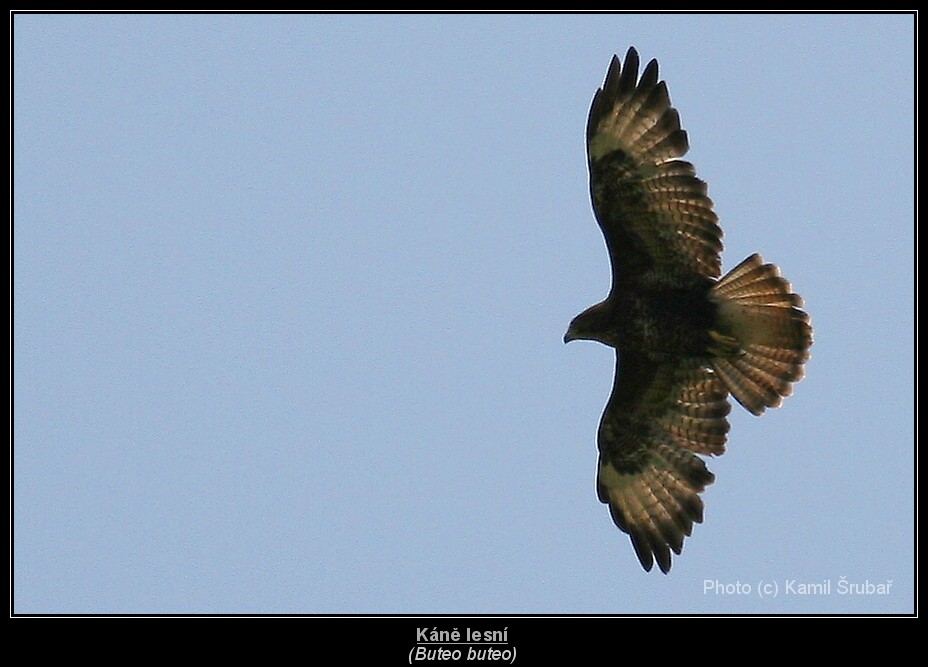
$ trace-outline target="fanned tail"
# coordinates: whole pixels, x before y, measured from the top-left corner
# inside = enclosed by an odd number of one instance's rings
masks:
[[[713,287],[709,297],[717,304],[717,329],[710,333],[714,341],[712,367],[738,402],[755,415],[760,415],[766,408],[779,406],[783,398],[791,394],[792,384],[804,377],[803,365],[809,357],[809,349],[812,343],[812,329],[808,314],[801,309],[802,299],[791,291],[790,283],[779,275],[776,265],[766,264],[758,254],[754,254],[735,267]]]

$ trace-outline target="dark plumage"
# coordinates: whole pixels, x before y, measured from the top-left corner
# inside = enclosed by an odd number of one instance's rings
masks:
[[[599,341],[616,349],[615,381],[598,430],[600,457],[596,490],[619,528],[628,533],[642,566],[649,571],[655,561],[665,574],[671,567],[671,551],[680,554],[684,539],[704,517],[700,493],[715,480],[698,454],[723,454],[728,430],[729,394],[755,415],[778,405],[802,376],[813,332],[801,301],[775,267],[754,254],[721,278],[722,233],[704,182],[697,177],[693,165],[680,159],[688,150],[688,140],[653,59],[638,78],[639,59],[634,47],[629,49],[624,65],[614,56],[602,88],[595,93],[586,129],[592,205],[605,238],[612,269],[612,288],[607,298],[573,319],[564,340],[585,339]]]

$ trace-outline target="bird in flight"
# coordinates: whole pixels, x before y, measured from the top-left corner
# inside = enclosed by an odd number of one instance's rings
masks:
[[[623,63],[614,55],[603,85],[593,97],[587,125],[587,148],[592,205],[607,246],[612,272],[612,286],[607,298],[572,319],[563,341],[594,340],[616,349],[616,366],[612,392],[599,424],[597,492],[618,527],[628,535],[641,565],[650,572],[655,560],[664,574],[671,568],[671,552],[680,555],[684,539],[703,518],[702,492],[715,478],[698,455],[722,455],[728,432],[729,394],[755,416],[779,405],[802,375],[812,341],[810,318],[778,269],[755,253],[721,277],[722,232],[704,181],[697,177],[692,163],[680,159],[688,150],[688,138],[670,101],[665,81],[659,81],[657,60],[651,60],[638,78],[639,54],[630,47]]]

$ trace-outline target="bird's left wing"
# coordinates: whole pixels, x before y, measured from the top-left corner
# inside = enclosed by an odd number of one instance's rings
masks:
[[[639,58],[634,48],[629,48],[623,65],[617,57],[613,58],[603,85],[594,96],[587,124],[587,145],[592,203],[609,251],[613,276],[613,290],[630,282],[670,281],[684,283],[720,276],[721,230],[704,182],[697,177],[692,164],[680,159],[689,149],[687,133],[681,128],[678,111],[671,106],[666,84],[658,79],[658,63],[652,59],[638,79]]]

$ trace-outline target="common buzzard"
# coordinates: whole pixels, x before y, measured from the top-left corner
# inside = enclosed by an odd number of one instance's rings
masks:
[[[612,272],[612,288],[606,299],[574,317],[563,340],[596,340],[616,349],[614,385],[599,426],[598,495],[621,530],[628,533],[641,565],[649,572],[655,560],[665,574],[671,568],[671,551],[680,555],[684,539],[703,518],[703,503],[699,495],[715,478],[698,455],[723,454],[728,430],[729,394],[756,416],[791,393],[791,384],[801,379],[812,341],[810,319],[797,296],[775,266],[753,254],[721,278],[722,233],[704,182],[696,176],[693,165],[681,159],[688,149],[688,140],[653,59],[638,78],[639,59],[635,48],[629,48],[623,65],[614,55],[603,85],[593,98],[587,126],[587,146],[592,204],[608,248]]]

